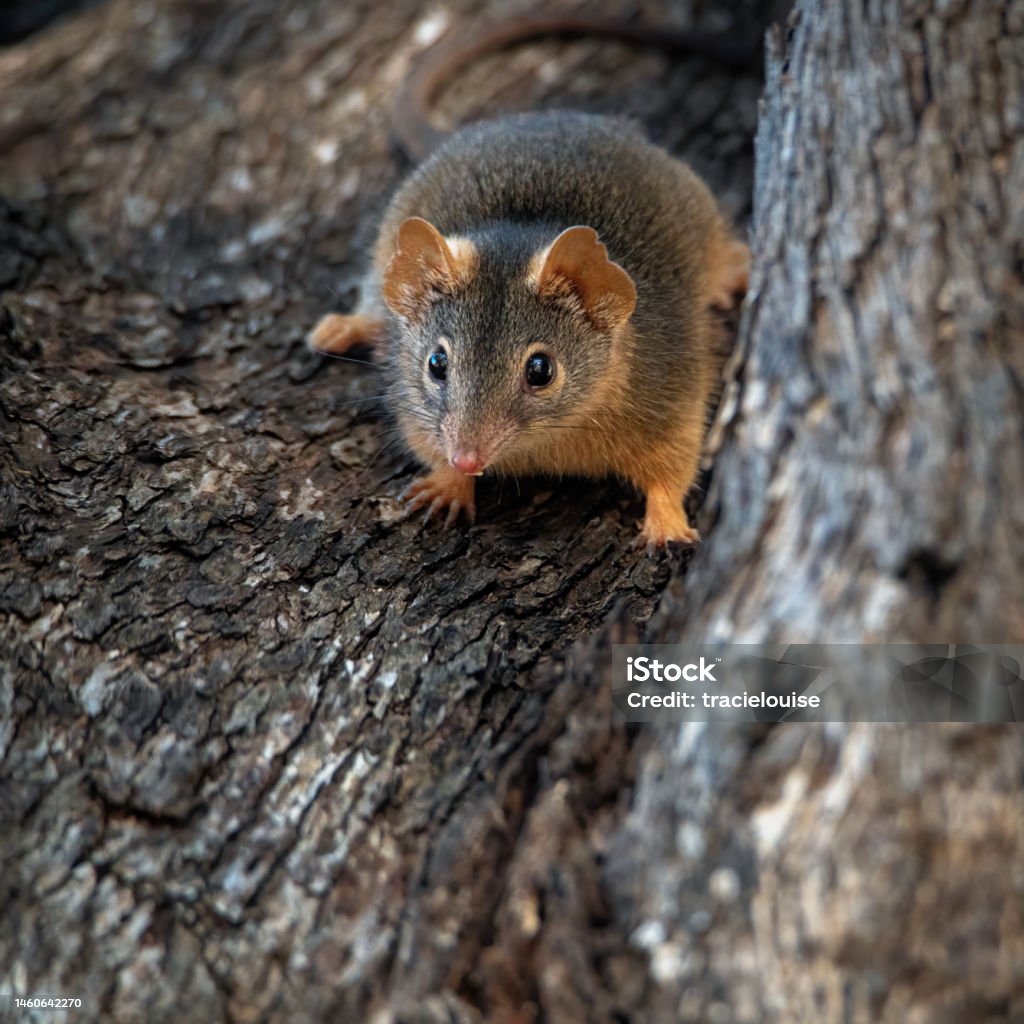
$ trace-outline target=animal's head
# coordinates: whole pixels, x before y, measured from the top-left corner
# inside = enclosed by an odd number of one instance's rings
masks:
[[[396,248],[384,274],[383,298],[401,323],[402,338],[395,355],[401,388],[397,397],[399,417],[436,441],[436,450],[460,472],[477,475],[513,454],[552,440],[557,429],[585,429],[587,409],[624,368],[621,350],[623,330],[636,304],[636,288],[628,273],[612,261],[593,228],[575,225],[558,234],[510,224],[495,224],[470,237],[445,237],[426,220],[409,217],[399,228]]]

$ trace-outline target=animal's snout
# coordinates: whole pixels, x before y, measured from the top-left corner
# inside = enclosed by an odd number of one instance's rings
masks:
[[[485,463],[479,452],[475,450],[460,449],[452,454],[450,461],[454,468],[464,474],[473,476],[480,475],[485,467]]]

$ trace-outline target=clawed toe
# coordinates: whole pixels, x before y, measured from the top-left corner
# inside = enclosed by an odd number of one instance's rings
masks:
[[[399,495],[399,501],[404,504],[408,512],[412,513],[423,506],[429,500],[425,487],[425,480],[416,480],[409,484]]]
[[[463,514],[471,525],[475,518],[475,509],[473,501],[473,480],[442,471],[412,482],[402,493],[400,497],[409,515],[424,509],[423,521],[427,524],[445,512],[443,523],[445,528],[452,528]]]
[[[668,530],[653,528],[646,523],[640,533],[636,538],[633,545],[634,549],[645,551],[648,556],[654,556],[661,550],[681,550],[698,545],[701,538],[698,530],[689,526]]]
[[[447,515],[445,519],[445,528],[450,529],[455,525],[462,511],[462,507],[460,502],[454,500],[449,507]],[[468,516],[469,519],[472,524],[472,516]]]
[[[642,534],[638,535],[633,544],[633,549],[638,552],[645,555],[649,558],[655,558],[660,550],[668,550],[668,544],[661,547],[652,540],[647,538]]]

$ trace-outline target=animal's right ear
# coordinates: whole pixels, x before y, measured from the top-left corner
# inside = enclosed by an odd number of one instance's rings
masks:
[[[458,238],[446,239],[430,222],[418,217],[409,217],[399,225],[397,244],[384,272],[382,293],[386,303],[395,314],[414,321],[422,318],[430,304],[437,296],[454,292],[471,274],[475,263],[476,250],[469,240]]]

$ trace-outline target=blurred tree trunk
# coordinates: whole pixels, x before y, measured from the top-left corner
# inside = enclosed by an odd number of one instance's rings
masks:
[[[715,526],[691,572],[649,625],[657,636],[731,640],[976,642],[1024,640],[1024,283],[1021,278],[1024,249],[1024,5],[803,5],[783,58],[771,58],[757,137],[753,237],[755,272],[735,363],[712,443],[719,448],[706,513]],[[1023,739],[1017,727],[855,725],[777,728],[754,747],[749,730],[696,725],[640,742],[638,784],[623,826],[609,845],[605,866],[616,917],[629,920],[657,983],[639,1019],[810,1022],[971,1022],[1017,1020],[1024,1015],[1024,889],[1016,865],[1024,854]]]
[[[290,11],[268,1],[110,3],[0,55],[0,337],[0,907],[0,992],[79,996],[79,1020],[975,1022],[1024,1015],[1022,739],[1011,727],[626,728],[610,709],[610,643],[633,639],[1024,641],[1022,243],[1024,13],[1020,4],[857,10],[803,3],[782,56],[772,49],[756,147],[753,285],[712,446],[718,456],[702,523],[707,541],[685,575],[628,550],[640,504],[616,487],[527,485],[521,494],[486,490],[478,528],[450,535],[399,520],[395,499],[410,471],[374,410],[374,370],[311,357],[301,336],[338,288],[349,299],[377,206],[399,177],[387,136],[387,101],[414,50],[442,26],[416,4],[314,3]],[[652,111],[656,129],[738,206],[754,84],[601,43],[549,43],[477,69],[514,106],[585,101],[593,83],[619,108]],[[544,92],[547,60],[580,96]],[[504,5],[463,0],[450,17],[500,13]]]

